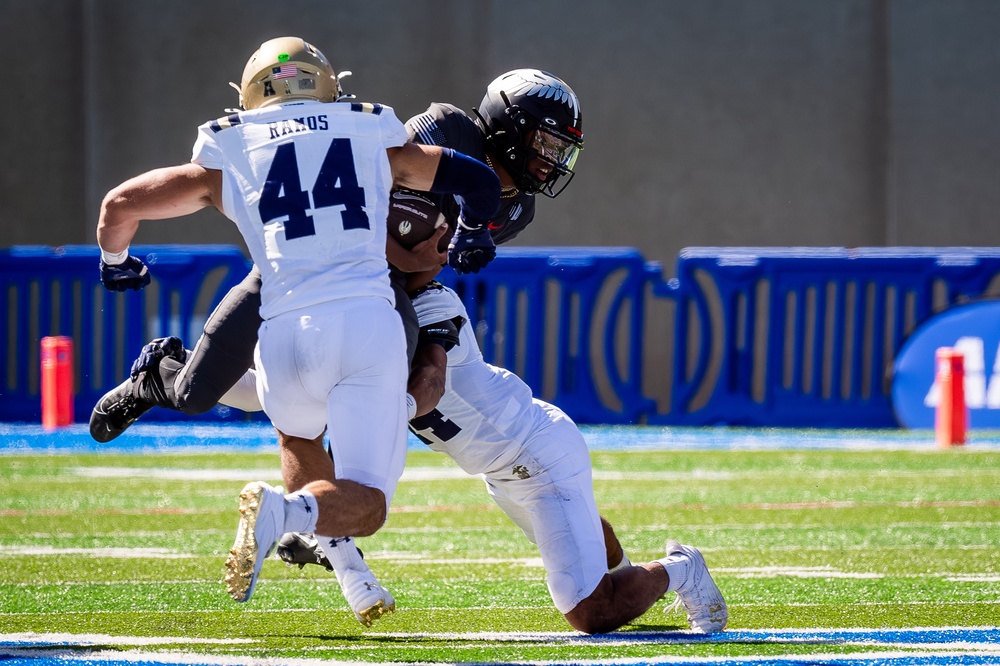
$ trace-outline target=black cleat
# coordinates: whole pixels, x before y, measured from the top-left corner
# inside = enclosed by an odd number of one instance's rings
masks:
[[[146,412],[157,404],[169,406],[168,394],[157,374],[160,361],[167,356],[183,364],[186,358],[186,351],[181,340],[175,337],[155,339],[143,346],[138,357],[132,366],[129,378],[103,396],[94,407],[90,420],[90,432],[93,439],[101,443],[109,442],[120,435]]]
[[[105,394],[96,404],[92,412],[89,424],[91,437],[96,441],[102,443],[107,443],[120,435],[131,425],[155,405],[142,399],[135,395],[138,383],[130,377],[114,389]]]
[[[293,533],[287,533],[279,539],[276,551],[280,559],[290,566],[298,565],[301,570],[307,564],[315,564],[325,567],[329,572],[334,570],[315,537],[311,534]]]
[[[314,535],[298,533],[287,533],[279,540],[276,551],[280,559],[290,566],[298,565],[301,570],[307,564],[315,564],[323,567],[330,571],[335,571],[327,558]],[[359,555],[363,558],[363,552],[358,548]]]

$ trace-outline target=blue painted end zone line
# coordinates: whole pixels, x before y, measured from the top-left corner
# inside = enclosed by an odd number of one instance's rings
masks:
[[[682,632],[624,632],[595,636],[567,633],[512,635],[499,635],[493,640],[564,643],[569,641],[583,643],[651,643],[674,644],[710,643],[780,644],[797,645],[808,644],[882,648],[892,651],[853,652],[849,654],[773,655],[758,657],[663,657],[646,660],[621,660],[631,666],[729,666],[767,664],[801,666],[807,663],[846,666],[942,666],[949,664],[974,666],[1000,663],[1000,628],[927,628],[922,629],[880,630],[857,629],[759,630],[731,631],[709,636]],[[147,652],[109,652],[106,646],[116,644],[115,636],[81,636],[81,642],[75,642],[62,635],[56,640],[46,640],[44,635],[35,635],[28,639],[12,639],[18,635],[0,636],[0,662],[5,666],[64,666],[69,663],[78,666],[159,666],[169,664],[184,664],[188,666],[217,666],[233,664],[266,664],[270,666],[302,666],[337,662],[299,659],[245,659],[176,653],[154,654]],[[570,662],[544,662],[550,666],[582,666],[607,663],[581,660]],[[491,634],[481,634],[481,640],[490,640]],[[101,652],[97,654],[89,652],[90,647]],[[126,641],[134,646],[134,639]],[[167,641],[153,639],[161,644]]]
[[[269,424],[255,423],[239,423],[209,424],[193,422],[164,424],[152,423],[138,423],[112,442],[102,445],[91,438],[87,424],[77,424],[49,431],[39,425],[0,423],[0,453],[90,453],[94,452],[119,453],[180,452],[187,450],[206,451],[277,451],[277,442],[274,430]]]
[[[881,645],[907,647],[931,644],[939,647],[960,646],[964,648],[994,649],[1000,654],[1000,628],[908,628],[891,630],[851,629],[828,629],[806,630],[802,629],[772,630],[731,630],[716,634],[706,635],[683,632],[668,633],[642,632],[613,633],[588,637],[594,641],[647,639],[643,642],[686,643],[780,643]]]
[[[745,666],[759,664],[778,666],[802,666],[806,664],[820,664],[832,666],[980,666],[1000,664],[1000,656],[988,656],[953,654],[921,656],[902,654],[884,656],[875,655],[854,657],[826,656],[707,659],[665,659],[661,661],[627,661],[628,666]],[[251,659],[232,659],[224,661],[201,661],[190,659],[166,661],[143,659],[97,659],[68,656],[6,657],[0,654],[4,666],[65,666],[70,663],[76,666],[178,666],[229,666],[236,665],[285,666],[332,666],[349,663],[354,666],[359,662],[344,662],[311,660],[294,661]],[[523,666],[537,662],[516,662],[509,664],[498,662],[476,662],[473,666]],[[586,666],[595,662],[575,661],[571,662],[544,662],[545,666]],[[446,666],[461,666],[458,662]]]
[[[935,450],[934,432],[899,430],[811,430],[764,428],[616,426],[580,426],[581,430],[591,450],[757,450],[780,449],[879,450]],[[278,451],[274,431],[269,424],[259,422],[229,423],[175,422],[166,423],[138,423],[118,438],[107,444],[100,444],[91,439],[87,424],[76,424],[51,431],[44,430],[40,425],[0,423],[0,454],[35,453],[85,453],[92,452],[131,453],[195,451]],[[1000,432],[970,432],[967,450],[1000,450]],[[414,450],[427,449],[420,441],[410,434],[409,447]]]
[[[950,653],[923,655],[893,653],[843,656],[839,655],[807,655],[783,657],[709,658],[663,658],[659,660],[627,660],[628,666],[753,666],[765,664],[776,666],[802,666],[806,664],[822,664],[832,666],[994,666],[1000,663],[1000,655],[985,655]],[[333,666],[346,663],[356,666],[359,662],[341,662],[325,660],[235,659],[204,660],[194,655],[169,655],[163,660],[137,655],[125,655],[121,658],[82,657],[66,653],[60,653],[34,656],[14,655],[8,656],[0,649],[0,662],[7,666],[123,666],[228,666],[236,665],[285,666]],[[544,662],[545,666],[599,666],[610,662],[590,662],[582,660],[570,662]],[[472,666],[523,666],[537,662],[475,662]],[[461,662],[452,662],[446,666],[461,666]]]

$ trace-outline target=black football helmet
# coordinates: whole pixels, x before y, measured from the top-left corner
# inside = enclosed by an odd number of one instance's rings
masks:
[[[505,73],[491,82],[479,107],[474,109],[478,124],[486,136],[489,153],[500,159],[520,190],[529,194],[541,193],[554,198],[568,185],[574,174],[573,168],[583,144],[581,107],[577,96],[567,84],[552,74],[536,69],[519,69]],[[536,157],[544,160],[552,167],[544,181],[531,174],[529,166]]]

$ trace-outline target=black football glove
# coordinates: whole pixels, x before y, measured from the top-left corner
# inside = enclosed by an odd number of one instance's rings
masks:
[[[183,363],[186,357],[186,351],[181,340],[173,336],[155,339],[143,346],[138,357],[133,363],[129,374],[133,380],[137,380],[141,373],[148,370],[163,358],[168,356]]]
[[[121,292],[132,290],[138,291],[151,283],[151,277],[147,267],[141,260],[136,257],[129,255],[122,264],[112,265],[106,264],[102,258],[100,262],[100,272],[101,280],[107,290]]]
[[[496,257],[496,248],[487,224],[477,229],[469,230],[461,227],[453,238],[449,247],[448,262],[459,275],[471,273],[477,273]]]

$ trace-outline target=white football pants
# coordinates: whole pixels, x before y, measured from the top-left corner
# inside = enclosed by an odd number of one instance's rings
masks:
[[[498,505],[523,531],[530,541],[537,545],[547,574],[547,585],[555,605],[560,612],[567,613],[594,591],[608,570],[605,542],[592,486],[591,462],[585,440],[575,424],[556,406],[536,400],[535,404],[546,410],[551,424],[538,428],[523,446],[516,460],[502,473],[492,473],[484,477],[489,492]]]
[[[258,398],[275,428],[289,435],[310,439],[318,437],[327,429],[337,477],[352,480],[384,491],[388,508],[404,466],[407,442],[405,396],[407,369],[404,334],[400,319],[389,300],[375,298],[340,299],[312,308],[309,315],[287,314],[262,322],[255,356]]]

